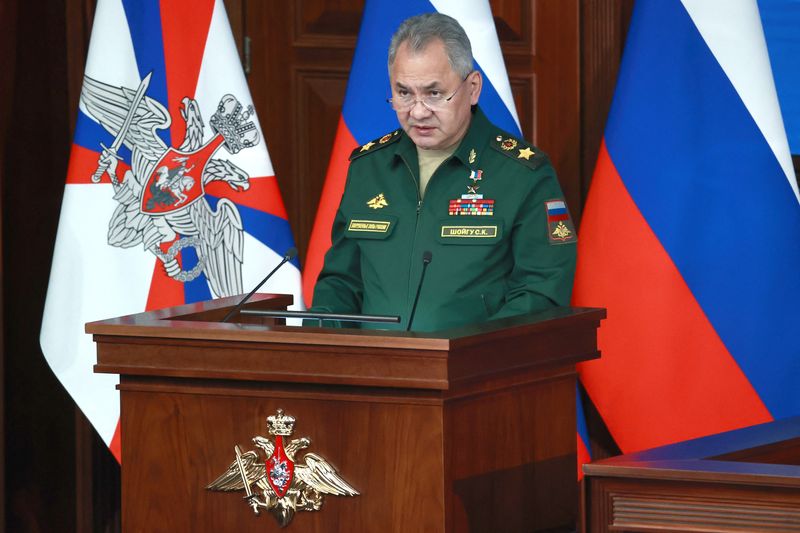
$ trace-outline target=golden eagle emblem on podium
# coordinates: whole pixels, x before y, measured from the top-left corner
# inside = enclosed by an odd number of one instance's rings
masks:
[[[311,440],[305,437],[284,442],[293,433],[295,418],[278,409],[276,415],[267,416],[267,430],[274,440],[257,435],[251,440],[257,449],[243,453],[237,444],[234,448],[236,457],[227,470],[207,486],[208,490],[223,491],[245,491],[245,499],[257,515],[262,508],[270,511],[282,527],[288,526],[297,511],[319,511],[324,503],[324,495],[355,496],[360,495],[324,458],[308,451],[299,462],[296,458],[297,452],[310,446]],[[260,458],[259,449],[265,459]]]

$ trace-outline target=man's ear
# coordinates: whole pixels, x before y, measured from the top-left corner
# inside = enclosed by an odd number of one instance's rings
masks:
[[[470,104],[475,106],[478,102],[479,98],[482,88],[482,76],[479,70],[475,70],[470,74],[467,82],[470,88]]]

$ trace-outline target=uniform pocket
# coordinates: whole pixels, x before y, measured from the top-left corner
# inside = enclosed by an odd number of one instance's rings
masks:
[[[478,219],[472,220],[452,217],[444,219],[440,219],[438,241],[443,244],[468,245],[490,245],[498,242],[502,240],[503,232],[503,221],[495,218],[482,216]]]
[[[345,230],[345,235],[347,238],[360,239],[370,239],[379,240],[388,238],[393,233],[398,221],[398,217],[389,215],[376,216],[373,214],[360,215],[356,214],[349,218]]]

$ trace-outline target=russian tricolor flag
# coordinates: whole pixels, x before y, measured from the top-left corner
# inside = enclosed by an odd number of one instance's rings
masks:
[[[642,0],[636,3],[612,108],[582,222],[574,304],[608,307],[608,317],[598,334],[603,359],[582,365],[581,379],[621,449],[628,452],[800,414],[800,310],[800,203],[755,0]]]
[[[294,244],[281,196],[257,117],[247,111],[252,102],[222,0],[99,0],[97,5],[86,67],[86,76],[68,171],[40,339],[43,352],[53,371],[112,451],[119,459],[117,376],[92,373],[96,350],[91,337],[83,332],[85,322],[241,293],[256,285]],[[214,137],[209,121],[226,95],[232,95],[241,105],[239,119],[253,125],[259,142],[235,153],[221,147],[213,155],[214,169],[197,164],[185,169],[196,187],[203,181],[203,194],[189,205],[173,204],[169,216],[148,216],[142,209],[143,190],[152,191],[150,179],[157,163],[177,170],[180,157],[161,158],[168,147],[188,146],[191,152]],[[118,151],[117,185],[105,173],[97,184],[91,178],[98,166],[101,144],[111,148],[129,111],[137,89],[146,85],[143,100]],[[294,294],[300,302],[300,276],[297,262],[281,269],[264,290]],[[161,186],[160,194],[166,198],[179,187],[178,181]]]

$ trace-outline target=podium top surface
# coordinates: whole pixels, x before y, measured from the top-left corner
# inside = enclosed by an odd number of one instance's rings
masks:
[[[109,336],[172,339],[221,340],[245,342],[364,347],[380,347],[400,349],[447,351],[457,347],[466,347],[476,343],[490,342],[500,336],[504,338],[534,334],[539,331],[562,327],[574,327],[576,322],[595,328],[605,316],[605,310],[593,308],[557,308],[534,314],[517,316],[453,329],[433,332],[411,332],[392,330],[364,330],[356,328],[334,328],[300,327],[235,322],[221,323],[221,319],[237,302],[240,297],[229,297],[86,323],[85,331],[96,336]],[[284,308],[291,303],[291,295],[256,294],[243,309],[273,309]]]
[[[274,324],[274,320],[250,316],[238,318],[241,322],[221,323],[222,319],[239,299],[234,297],[125,316],[86,324],[86,332],[94,335],[98,348],[96,372],[143,376],[261,381],[444,390],[454,391],[460,384],[485,382],[492,376],[507,375],[519,379],[532,379],[541,372],[574,372],[575,363],[598,357],[595,333],[606,312],[602,309],[556,308],[545,312],[492,321],[456,329],[430,333],[416,332],[283,326]],[[287,308],[293,297],[284,295],[256,295],[246,308],[263,310]],[[258,323],[241,323],[253,319]]]

